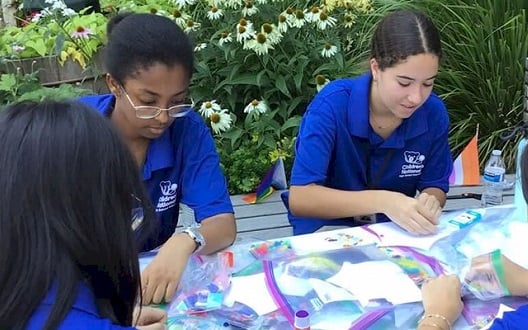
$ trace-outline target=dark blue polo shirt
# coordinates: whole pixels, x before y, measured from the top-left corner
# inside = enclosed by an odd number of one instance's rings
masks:
[[[291,176],[291,184],[300,186],[314,183],[336,189],[352,191],[366,190],[369,186],[366,167],[368,158],[370,165],[370,183],[373,188],[400,192],[413,198],[417,192],[429,187],[435,187],[447,192],[449,188],[448,180],[452,167],[452,160],[448,143],[449,118],[443,102],[433,94],[385,140],[373,131],[369,123],[369,99],[371,75],[368,73],[353,79],[345,79],[333,81],[320,91],[309,105],[300,125],[298,137],[296,141],[295,158]],[[350,219],[325,220],[313,218],[298,218],[289,213],[289,219],[294,229],[294,234],[312,233],[324,225],[358,225]],[[377,214],[378,222],[390,221],[385,215]],[[382,167],[386,168],[380,173]]]
[[[160,234],[144,247],[145,250],[154,248],[162,244],[173,234],[178,222],[179,210],[179,202],[184,203],[194,210],[196,222],[200,222],[204,219],[222,213],[234,213],[227,188],[226,181],[219,165],[219,159],[210,130],[199,115],[192,111],[183,118],[176,118],[171,126],[158,138],[151,140],[143,168],[143,181],[161,224]],[[111,112],[116,99],[112,94],[82,97],[80,100],[94,107],[100,112],[107,115]]]
[[[80,284],[77,292],[77,296],[70,310],[58,328],[58,330],[110,330],[125,329],[132,330],[137,328],[121,326],[114,324],[108,319],[100,318],[94,294],[86,284]],[[39,330],[43,328],[52,309],[55,303],[56,293],[56,288],[54,285],[49,291],[41,303],[34,312],[27,325],[27,330]]]

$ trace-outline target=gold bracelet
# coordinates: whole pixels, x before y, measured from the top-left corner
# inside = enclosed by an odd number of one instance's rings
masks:
[[[433,318],[437,318],[441,319],[447,324],[448,330],[451,330],[452,328],[450,321],[445,317],[443,315],[437,314],[424,314],[420,319],[418,322],[418,325],[426,319]],[[439,326],[437,325],[435,324],[435,326]]]
[[[444,330],[444,328],[437,324],[433,322],[429,323],[426,323],[422,325],[427,326],[438,328]],[[419,324],[420,326],[420,323]]]

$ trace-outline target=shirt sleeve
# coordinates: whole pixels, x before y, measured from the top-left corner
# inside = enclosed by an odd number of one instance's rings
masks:
[[[524,305],[515,311],[509,312],[505,312],[502,319],[495,319],[490,329],[493,330],[517,330],[528,329],[528,305]]]
[[[196,221],[200,222],[204,219],[222,213],[234,213],[227,187],[226,179],[221,170],[220,166],[219,157],[216,150],[213,138],[210,131],[200,118],[192,121],[192,126],[186,127],[187,133],[184,138],[185,148],[183,163],[182,184],[183,184],[182,197],[182,202],[192,208],[195,212]]]
[[[419,191],[433,187],[438,188],[447,193],[449,189],[449,177],[452,171],[453,162],[448,142],[449,124],[449,120],[446,108],[442,101],[437,96],[432,96],[430,115],[428,121],[428,126],[433,133],[431,148],[419,182],[417,187]]]
[[[334,102],[344,102],[346,105],[346,98],[345,93],[332,93],[332,95],[326,95],[321,92],[314,99],[310,104],[301,122],[295,146],[295,157],[291,177],[291,185],[307,185],[312,183],[323,184],[326,180],[329,165],[336,139],[336,132],[337,126],[333,106]],[[334,100],[332,104],[326,100],[333,98],[341,98],[341,100]]]

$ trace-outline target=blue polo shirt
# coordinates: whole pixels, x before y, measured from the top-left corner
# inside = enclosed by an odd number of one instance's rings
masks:
[[[108,319],[101,318],[99,315],[95,297],[90,288],[85,284],[80,284],[77,292],[77,296],[70,311],[60,325],[58,330],[109,330],[126,329],[131,330],[137,328],[131,327],[127,327],[114,324]],[[52,309],[55,303],[56,293],[56,285],[51,288],[41,303],[34,312],[27,325],[27,330],[39,330],[43,328]]]
[[[374,132],[369,123],[369,101],[371,74],[367,73],[356,78],[333,81],[320,91],[309,105],[301,122],[295,148],[295,157],[291,177],[291,185],[300,185],[316,184],[340,190],[357,191],[369,189],[380,189],[400,192],[413,198],[417,192],[429,187],[435,187],[447,192],[449,188],[448,180],[452,167],[452,160],[448,142],[449,117],[443,103],[434,93],[385,140]],[[311,233],[326,225],[358,225],[352,218],[331,220],[295,217],[289,212],[289,219],[295,234]],[[390,221],[385,215],[377,214],[377,222]],[[367,179],[367,162],[370,163],[370,180]]]
[[[151,140],[142,171],[142,178],[145,186],[160,222],[160,229],[159,234],[147,243],[143,250],[152,249],[162,244],[173,234],[178,222],[179,212],[179,202],[184,203],[194,210],[196,222],[200,222],[204,219],[222,213],[234,213],[227,187],[226,180],[219,166],[219,159],[210,130],[199,115],[192,111],[184,117],[175,119],[172,125],[158,138]],[[107,116],[112,112],[116,97],[111,94],[82,97],[80,100],[94,107],[101,113]]]

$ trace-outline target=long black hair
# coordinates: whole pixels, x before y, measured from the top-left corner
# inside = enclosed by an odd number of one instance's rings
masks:
[[[86,105],[75,102],[47,102],[43,103],[21,103],[8,107],[0,113],[0,187],[3,187],[0,198],[0,329],[22,329],[51,288],[56,288],[56,299],[43,329],[56,329],[72,307],[80,282],[86,283],[95,295],[100,315],[120,325],[131,325],[133,309],[140,291],[140,277],[136,244],[131,227],[131,211],[136,197],[146,200],[137,168],[130,153],[109,121]]]

